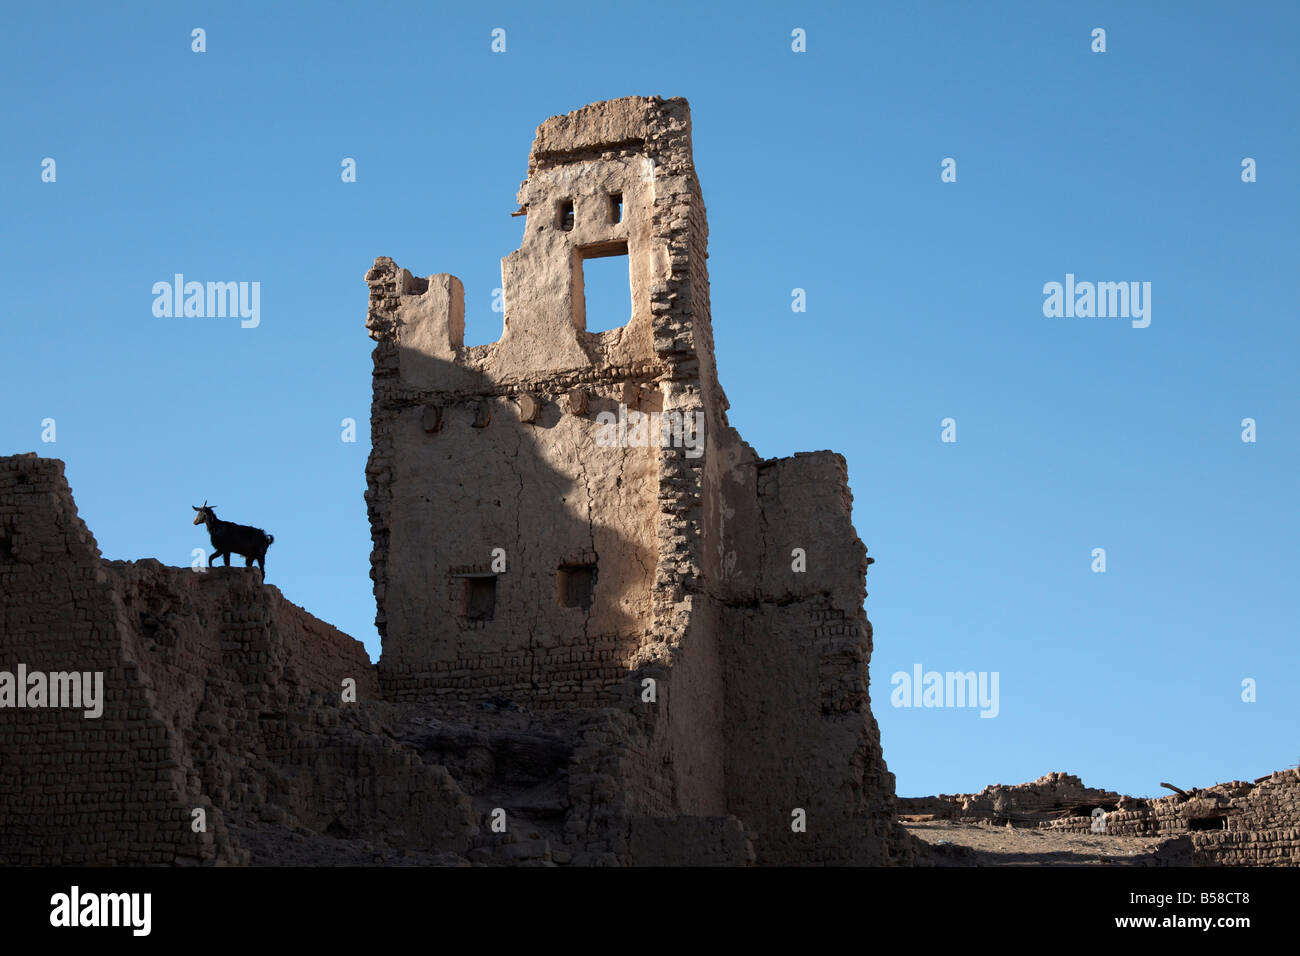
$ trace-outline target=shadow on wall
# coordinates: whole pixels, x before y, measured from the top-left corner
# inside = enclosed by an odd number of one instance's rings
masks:
[[[595,415],[618,407],[594,382],[549,397],[401,346],[399,364],[416,363],[434,381],[465,380],[460,390],[423,390],[396,383],[384,396],[391,409],[379,424],[370,466],[372,519],[383,529],[375,532],[378,619],[384,635],[380,671],[387,697],[447,699],[469,704],[496,698],[540,709],[605,706],[650,633],[659,518],[659,447],[601,447]],[[653,404],[659,392],[649,389],[642,403]]]

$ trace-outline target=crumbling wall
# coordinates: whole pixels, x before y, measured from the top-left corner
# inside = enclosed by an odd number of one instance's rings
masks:
[[[1072,821],[1071,825],[1086,831],[1092,826],[1092,809],[1114,810],[1125,798],[1115,792],[1086,787],[1077,775],[1052,771],[1031,782],[1014,785],[989,785],[976,794],[941,795],[929,797],[897,797],[897,809],[900,814],[933,816],[937,818],[1002,825],[1008,823],[1031,826],[1058,819]]]
[[[476,823],[468,801],[442,767],[428,766],[384,733],[377,712],[378,680],[361,644],[289,603],[253,569],[219,568],[200,573],[152,561],[105,562],[76,510],[59,461],[25,454],[0,460],[0,670],[104,672],[103,716],[94,720],[79,710],[0,708],[0,862],[22,864],[257,863],[230,830],[234,823],[258,823],[356,838],[399,831],[421,850],[463,852]],[[357,704],[343,702],[344,679],[354,680]],[[194,809],[206,813],[206,832],[193,832]]]
[[[1165,864],[1275,866],[1300,864],[1300,771],[1291,768],[1251,782],[1231,781],[1150,800],[1084,786],[1078,776],[1054,771],[1024,785],[992,785],[977,793],[897,799],[898,812],[906,817],[1034,827],[1109,837],[1149,837],[1164,841],[1155,859]],[[1104,818],[1093,817],[1098,808],[1104,812]]]
[[[189,787],[184,749],[160,712],[150,679],[119,634],[112,580],[100,562],[97,544],[78,517],[59,461],[28,456],[0,457],[0,671],[59,672],[103,673],[102,715],[90,719],[83,709],[0,706],[0,860],[10,865],[192,862],[234,859],[230,846],[222,841],[223,820],[214,812],[207,834],[190,832],[190,808],[209,802]]]
[[[1300,866],[1300,771],[1290,768],[1252,782],[1232,781],[1154,799],[1121,797],[1113,811],[1105,814],[1105,834],[1121,836],[1185,837],[1191,845],[1191,861],[1199,865]],[[1040,822],[1040,826],[1070,830],[1086,830],[1088,821],[1075,817]]]
[[[756,490],[759,548],[738,550],[740,567],[750,565],[747,555],[758,555],[754,574],[729,576],[733,596],[725,609],[728,808],[758,832],[758,861],[878,864],[911,860],[911,846],[894,821],[894,777],[886,768],[867,688],[872,631],[862,609],[869,558],[853,527],[846,464],[838,454],[820,452],[758,463]],[[790,822],[797,809],[807,818],[807,832],[793,832]],[[742,591],[734,584],[753,581],[751,588]]]
[[[421,388],[403,370],[405,339],[429,336],[426,294],[388,298],[381,291],[405,279],[391,260],[379,260],[370,274],[372,309],[392,309],[400,333],[377,344],[368,499],[376,545],[372,561],[383,646],[380,673],[388,698],[468,703],[500,696],[541,709],[604,704],[647,628],[653,553],[654,461],[643,449],[598,449],[589,418],[572,411],[585,401],[592,415],[624,399],[624,383],[608,372],[559,377],[520,369],[501,385],[476,372],[477,387]],[[556,594],[561,566],[596,569],[591,608],[563,605]],[[433,369],[443,368],[449,385],[468,373],[467,368],[441,362],[421,366],[434,384]],[[485,582],[492,593],[490,610],[473,607],[475,582]],[[522,421],[519,401],[541,403],[538,422]],[[480,347],[466,361],[495,357]]]
[[[1300,769],[1291,768],[1257,781],[1246,791],[1228,797],[1223,828],[1199,829],[1189,834],[1198,861],[1229,865],[1270,866],[1300,866]],[[1214,794],[1216,809],[1221,806],[1221,794]]]
[[[596,420],[601,412],[661,409],[663,370],[653,345],[651,290],[671,271],[656,230],[661,187],[655,175],[656,139],[670,138],[684,107],[656,111],[630,106],[596,110],[579,121],[542,124],[518,198],[525,217],[522,245],[503,261],[504,333],[493,345],[464,348],[464,290],[451,275],[418,279],[381,257],[367,276],[372,296],[367,326],[377,343],[368,494],[374,545],[372,568],[384,649],[380,667],[387,695],[462,703],[500,695],[541,709],[604,706],[651,629],[658,536],[659,455],[655,447],[600,448]],[[603,333],[586,332],[583,263],[622,251],[627,255],[631,293],[629,315],[599,318],[627,324]],[[566,606],[558,593],[561,568],[595,576],[589,607]],[[475,578],[494,591],[492,614],[474,613],[471,594]]]
[[[871,629],[862,610],[865,551],[853,530],[844,461],[829,453],[764,463],[730,426],[714,362],[707,264],[707,218],[692,159],[689,109],[684,100],[627,97],[556,116],[539,126],[518,200],[526,222],[520,248],[503,260],[504,332],[495,344],[464,347],[465,293],[453,275],[418,278],[381,256],[367,275],[375,371],[367,497],[374,544],[372,571],[384,649],[379,671],[386,695],[446,709],[506,700],[539,710],[605,709],[573,755],[570,834],[602,844],[618,859],[664,839],[670,817],[717,834],[704,842],[739,859],[755,849],[761,862],[885,862],[909,858],[911,843],[892,821],[893,779],[885,767],[866,692]],[[609,332],[589,332],[582,271],[589,258],[625,252],[629,260],[630,314]],[[631,411],[703,418],[702,449],[685,441],[601,444],[599,414]],[[564,607],[561,568],[587,564],[597,568],[590,608]],[[791,568],[792,546],[815,555],[811,574]],[[793,810],[808,812],[807,832],[791,830]],[[492,614],[472,609],[492,591]]]

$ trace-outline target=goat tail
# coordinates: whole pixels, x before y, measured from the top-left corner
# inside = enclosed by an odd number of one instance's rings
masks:
[[[266,537],[268,546],[274,542],[274,536],[268,534]]]

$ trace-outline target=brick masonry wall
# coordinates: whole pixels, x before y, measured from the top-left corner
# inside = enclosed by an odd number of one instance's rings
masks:
[[[898,812],[907,815],[932,815],[940,819],[1036,827],[1080,833],[1093,832],[1093,808],[1104,809],[1104,836],[1138,836],[1178,840],[1188,852],[1178,860],[1201,865],[1300,866],[1300,772],[1293,769],[1277,772],[1254,782],[1233,781],[1153,799],[1138,798],[1085,786],[1076,775],[1056,772],[1025,784],[988,786],[979,793],[897,799]]]
[[[653,527],[647,522],[654,497],[654,464],[648,449],[616,459],[593,443],[595,414],[637,397],[638,382],[649,374],[644,364],[513,375],[507,383],[479,377],[471,388],[419,387],[401,377],[403,348],[395,332],[423,302],[389,291],[401,287],[428,288],[428,280],[412,280],[389,260],[379,259],[369,274],[372,334],[377,336],[367,499],[372,529],[372,570],[383,648],[380,671],[386,697],[451,706],[504,697],[540,710],[604,706],[644,637],[649,610],[649,572]],[[557,607],[555,576],[560,565],[598,556],[599,613]],[[508,570],[496,576],[496,611],[491,621],[464,620],[457,588],[462,573],[490,574],[492,547],[503,548]],[[518,402],[525,393],[544,406],[542,429],[520,420]],[[598,516],[593,496],[630,518],[622,525],[587,520]],[[571,393],[580,392],[589,408],[579,415],[570,409]],[[427,409],[437,409],[438,428],[428,432],[421,424]],[[467,364],[489,360],[482,348],[463,357]],[[559,508],[564,497],[572,498],[577,515]],[[485,426],[474,426],[482,408],[490,409]],[[393,560],[405,570],[396,578],[388,571]]]
[[[1085,786],[1079,777],[1068,773],[1052,772],[1028,783],[1010,786],[999,784],[986,787],[977,794],[940,795],[931,797],[897,798],[897,809],[900,814],[934,815],[939,818],[1002,825],[1006,823],[1031,825],[1069,813],[1078,813],[1070,825],[1077,825],[1086,832],[1091,825],[1091,808],[1114,809],[1123,798],[1117,793]]]
[[[77,512],[60,461],[28,455],[0,459],[0,670],[104,671],[104,713],[96,720],[72,710],[0,708],[0,864],[244,863],[252,861],[230,824],[283,825],[359,836],[399,828],[421,849],[463,851],[475,823],[468,800],[442,767],[429,767],[382,732],[375,672],[360,644],[284,599],[276,587],[261,584],[257,570],[219,568],[200,573],[151,561],[105,562]],[[341,701],[343,679],[355,679],[358,704]],[[193,809],[206,811],[206,832],[193,832]]]
[[[1106,834],[1186,838],[1191,845],[1193,862],[1204,865],[1300,866],[1300,771],[1292,769],[1274,773],[1253,783],[1233,781],[1155,799],[1123,797],[1105,819]],[[1089,820],[1076,817],[1042,822],[1040,826],[1079,831],[1089,830]]]
[[[714,363],[707,263],[708,219],[692,159],[690,113],[685,101],[631,98],[595,104],[540,125],[519,197],[526,233],[519,249],[503,261],[505,334],[489,346],[464,347],[465,294],[453,276],[418,278],[381,256],[365,278],[371,291],[367,327],[374,340],[373,450],[367,470],[377,617],[385,647],[379,670],[386,695],[451,710],[498,696],[538,710],[605,709],[574,754],[571,827],[617,858],[630,854],[637,820],[682,817],[747,838],[718,837],[715,847],[753,846],[763,862],[890,862],[910,859],[911,839],[892,823],[893,779],[885,767],[866,694],[871,628],[862,610],[865,551],[852,528],[843,459],[827,454],[763,464],[726,421],[727,402]],[[555,598],[527,576],[553,574],[556,550],[572,549],[575,530],[600,535],[597,609],[613,596],[621,614],[612,627],[585,621],[580,632],[549,608]],[[692,458],[683,448],[591,449],[594,413],[619,405],[705,417],[706,454]],[[633,315],[625,327],[586,333],[576,273],[569,270],[594,245],[625,242],[629,256]],[[497,618],[487,622],[461,621],[439,578],[452,565],[478,562],[498,543],[513,562],[497,579]],[[847,549],[837,562],[828,555],[797,586],[788,579],[790,542]],[[600,202],[614,189],[623,197],[624,222],[602,221]],[[813,809],[809,834],[791,834],[789,810],[800,805]],[[541,401],[536,426],[522,422],[525,393]],[[644,677],[657,681],[657,701],[647,705],[639,697]],[[538,520],[546,506],[538,488],[567,503]],[[770,544],[782,581],[760,557]],[[635,560],[609,565],[618,553],[635,553]],[[745,722],[760,713],[765,734]],[[668,834],[660,823],[638,832]]]
[[[103,714],[91,720],[79,709],[0,709],[0,861],[23,865],[200,862],[235,858],[222,836],[219,814],[206,834],[190,833],[189,808],[197,803],[188,788],[183,748],[159,711],[149,678],[119,635],[112,581],[101,564],[96,543],[78,517],[59,461],[29,456],[0,458],[0,598],[4,604],[0,638],[0,669],[14,674],[22,663],[32,672],[103,672]]]
[[[753,490],[758,505],[759,561],[751,578],[755,587],[748,601],[733,599],[727,610],[728,807],[757,833],[756,851],[759,863],[886,864],[913,861],[914,842],[894,821],[894,778],[886,767],[867,689],[872,630],[862,609],[868,556],[853,528],[845,462],[838,454],[819,452],[758,463]],[[792,831],[793,811],[804,811],[806,832]],[[807,570],[795,571],[794,549],[804,551]]]

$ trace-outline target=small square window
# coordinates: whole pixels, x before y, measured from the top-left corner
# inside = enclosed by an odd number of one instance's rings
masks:
[[[558,226],[563,231],[572,231],[575,222],[574,205],[573,200],[562,200],[559,206]]]
[[[494,618],[497,580],[495,575],[483,575],[464,577],[463,608],[463,615],[467,621],[474,622],[490,621]]]
[[[593,563],[592,564],[566,565],[560,567],[557,574],[557,599],[563,607],[589,609],[593,604],[596,579],[596,567]]]

